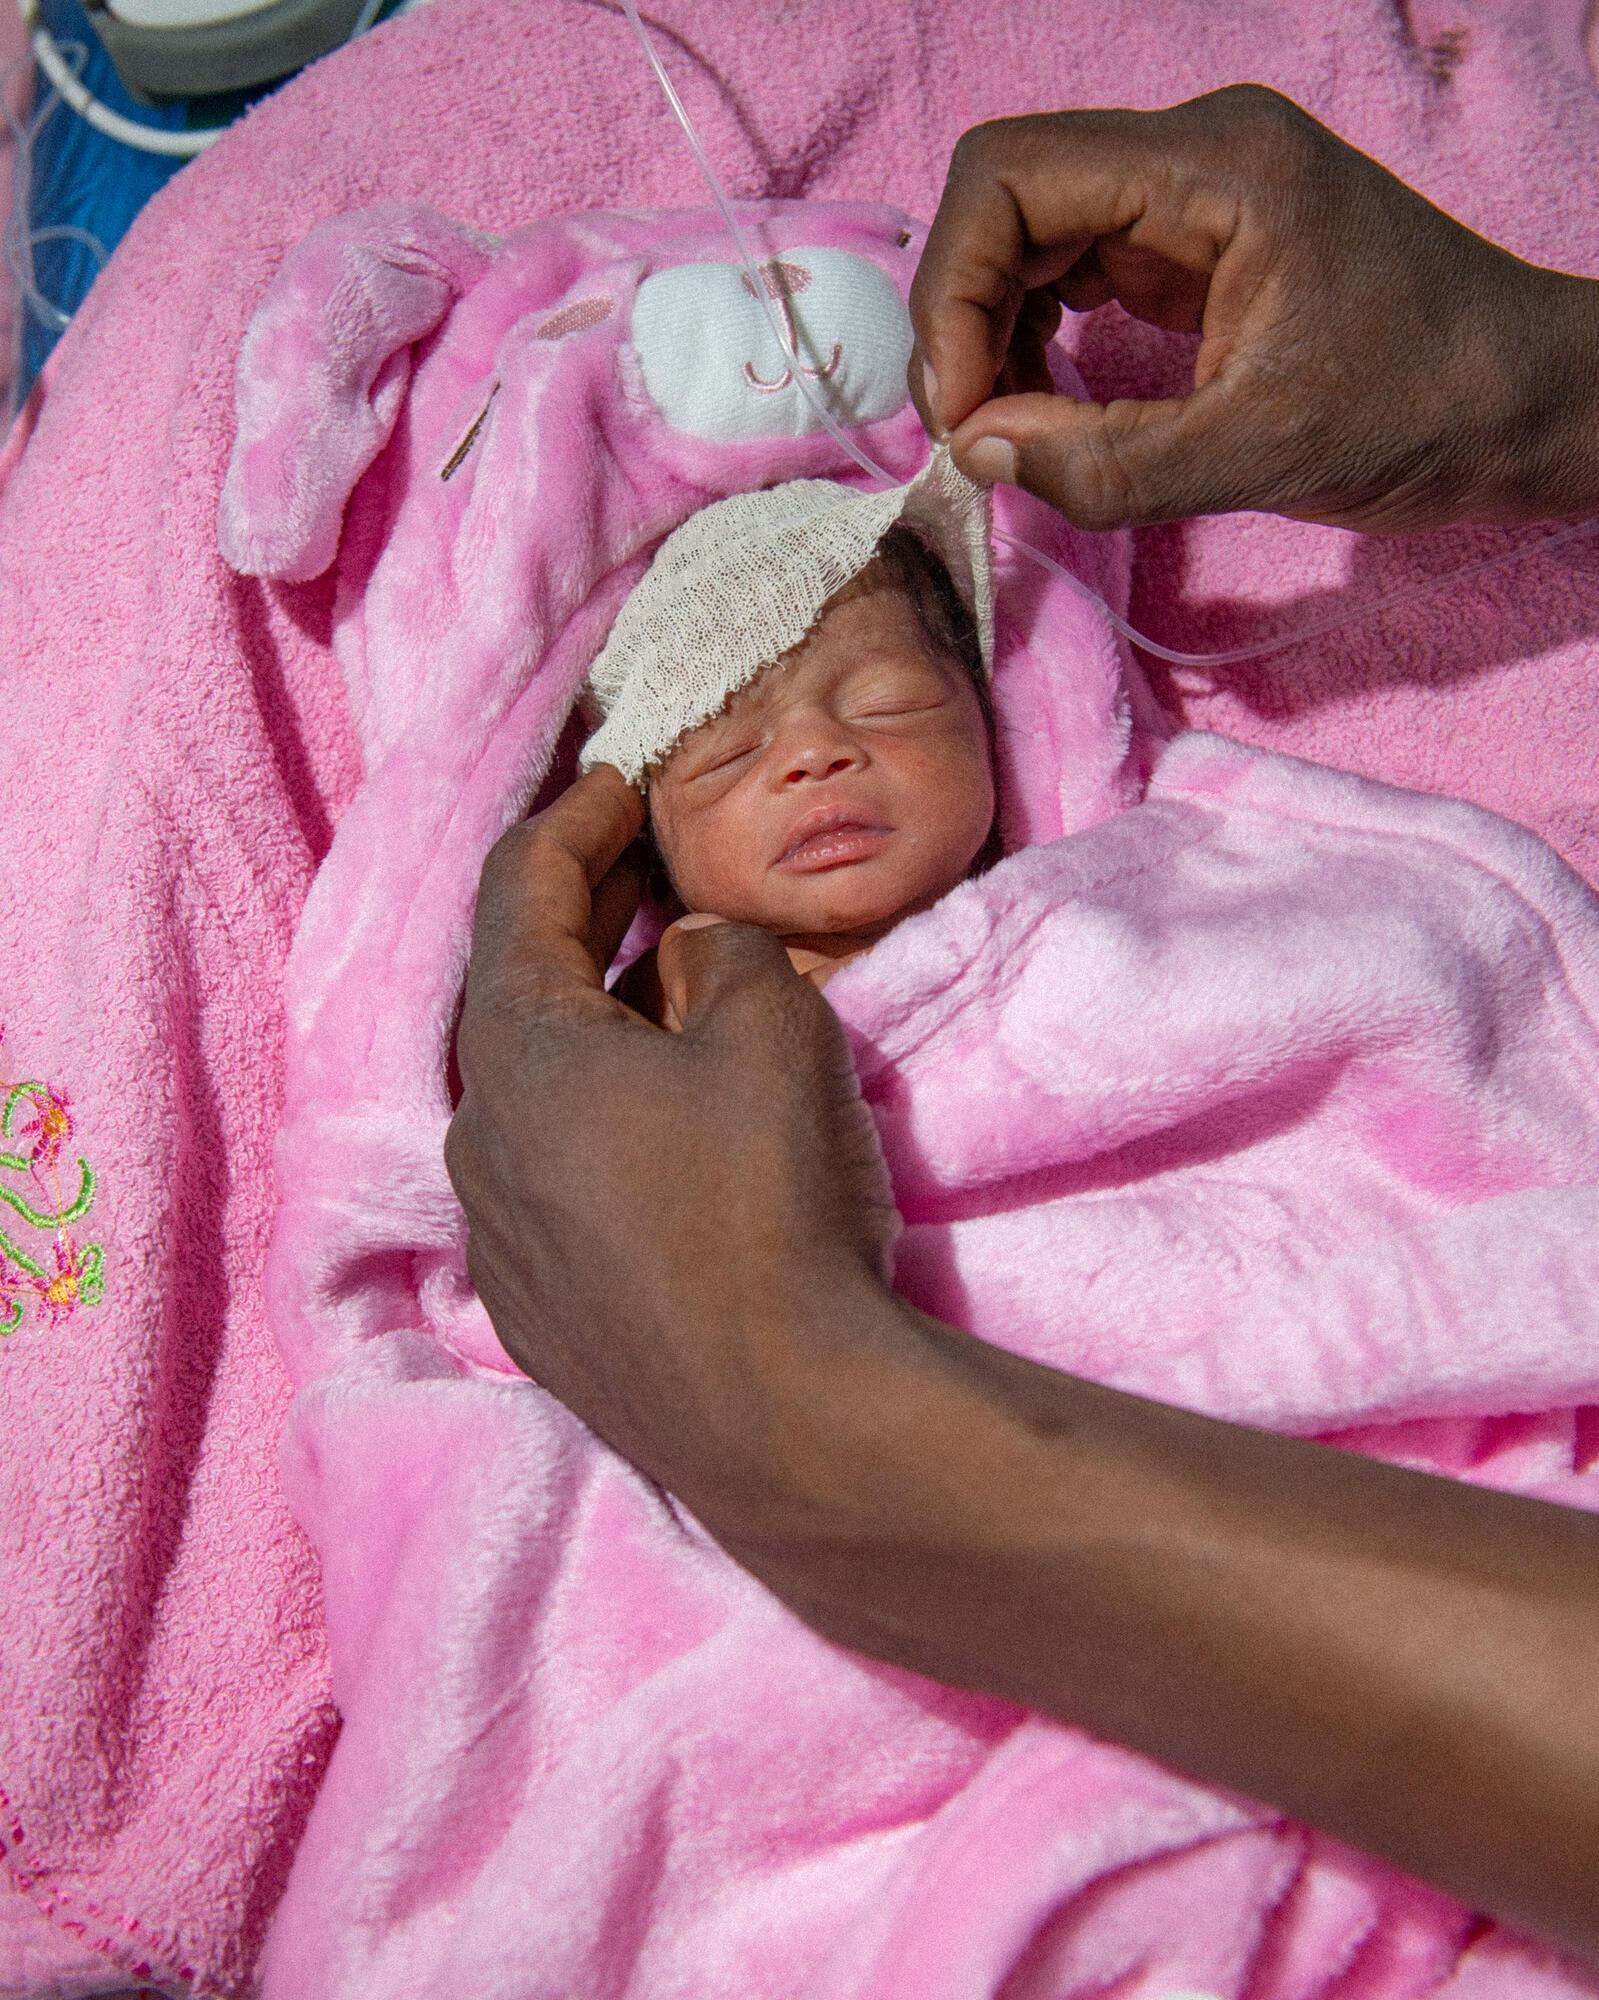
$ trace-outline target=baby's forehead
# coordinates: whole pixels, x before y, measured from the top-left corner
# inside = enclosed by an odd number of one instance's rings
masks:
[[[763,666],[755,677],[732,696],[723,715],[781,698],[786,692],[899,660],[949,666],[964,674],[960,659],[933,641],[912,588],[874,564],[831,596],[806,637],[777,660]]]

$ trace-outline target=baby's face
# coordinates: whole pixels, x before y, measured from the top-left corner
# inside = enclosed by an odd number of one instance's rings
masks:
[[[685,736],[648,787],[656,839],[687,908],[762,925],[787,937],[847,936],[873,940],[900,918],[929,905],[966,876],[992,825],[995,797],[987,733],[978,697],[961,662],[933,644],[909,595],[874,564],[830,602],[808,638],[736,695],[723,713]]]

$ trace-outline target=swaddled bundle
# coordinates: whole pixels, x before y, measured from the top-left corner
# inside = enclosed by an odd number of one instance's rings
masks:
[[[496,834],[572,768],[580,692],[653,552],[672,530],[726,496],[843,474],[710,223],[696,216],[583,217],[492,245],[396,204],[325,229],[284,266],[246,342],[222,537],[237,566],[289,576],[340,563],[337,632],[368,768],[312,894],[290,964],[292,1042],[270,1278],[275,1328],[299,1388],[282,1458],[293,1507],[320,1550],[342,1733],[266,1951],[267,1999],[796,1995],[808,2000],[1053,2000],[1200,1991],[1242,2000],[1599,1992],[1441,1897],[1278,1818],[1044,1719],[856,1658],[818,1638],[506,1359],[466,1281],[462,1220],[442,1169],[449,1049],[479,864]],[[919,1305],[1022,1355],[1193,1407],[1587,1505],[1581,1407],[1598,1384],[1599,954],[1590,892],[1535,838],[1489,815],[1191,734],[1168,741],[1109,626],[1064,587],[998,561],[991,649],[1003,861],[900,921],[830,982],[905,1218],[896,1282]],[[912,483],[928,451],[902,386],[917,232],[891,211],[774,205],[750,213],[802,336],[871,451]],[[1017,495],[1002,514],[1119,602],[1127,549],[1074,534]]]

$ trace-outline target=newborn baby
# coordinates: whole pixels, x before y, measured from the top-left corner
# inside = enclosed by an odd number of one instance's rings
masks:
[[[992,715],[986,680],[991,622],[986,497],[939,455],[919,479],[888,494],[864,493],[829,481],[801,481],[716,504],[671,536],[626,604],[590,682],[606,721],[584,749],[584,767],[611,760],[647,793],[654,842],[671,898],[684,909],[763,925],[781,936],[796,967],[821,983],[839,966],[997,856]],[[667,1019],[649,957],[628,973],[620,991],[640,1010]]]

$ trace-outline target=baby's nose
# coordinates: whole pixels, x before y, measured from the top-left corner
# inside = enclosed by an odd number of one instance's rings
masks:
[[[816,744],[790,752],[784,761],[783,784],[792,785],[802,781],[826,778],[844,773],[858,766],[861,760],[853,748],[840,742]]]
[[[806,778],[832,778],[865,762],[852,731],[842,727],[836,717],[813,713],[795,715],[785,733],[789,740],[778,746],[778,765],[784,784],[797,784]]]

